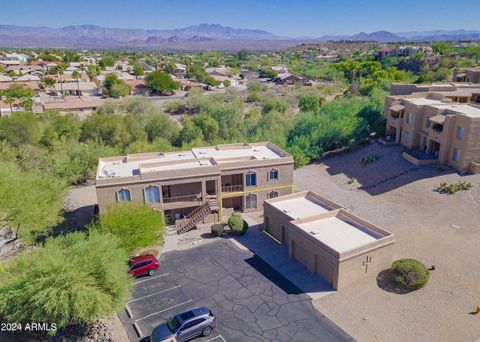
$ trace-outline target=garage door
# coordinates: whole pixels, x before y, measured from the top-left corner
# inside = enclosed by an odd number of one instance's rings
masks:
[[[294,241],[292,241],[292,254],[293,258],[302,263],[306,266],[308,266],[308,254],[306,249]]]

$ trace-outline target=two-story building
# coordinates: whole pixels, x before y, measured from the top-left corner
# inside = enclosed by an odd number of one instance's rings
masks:
[[[474,68],[463,68],[455,69],[454,72],[453,81],[455,82],[459,82],[480,83],[480,67],[476,67]]]
[[[384,116],[386,120],[386,133],[388,140],[405,146],[407,150],[402,155],[416,165],[424,165],[432,163],[438,163],[448,165],[456,169],[464,171],[480,172],[480,104],[455,102],[439,93],[415,93],[405,96],[388,96],[385,101]]]
[[[192,148],[188,151],[163,153],[159,152],[134,154],[121,157],[100,158],[96,178],[96,187],[99,209],[102,213],[113,203],[126,201],[145,203],[164,212],[169,224],[175,224],[179,233],[187,231],[200,222],[216,222],[235,211],[245,212],[261,210],[264,200],[293,193],[293,157],[271,142],[218,145],[211,147]]]

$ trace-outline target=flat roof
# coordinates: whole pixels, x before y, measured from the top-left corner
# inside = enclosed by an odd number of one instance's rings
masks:
[[[303,218],[327,212],[333,209],[325,204],[311,196],[308,195],[300,197],[287,198],[283,200],[270,202],[270,204],[287,215],[294,220]]]
[[[368,229],[358,224],[353,224],[343,219],[341,215],[338,215],[333,217],[321,218],[308,222],[296,224],[296,226],[303,230],[316,239],[333,249],[339,253],[343,253],[369,244],[375,241],[383,236]]]
[[[406,101],[418,105],[428,105],[437,108],[446,110],[450,110],[459,114],[462,115],[473,118],[480,118],[480,108],[469,104],[452,102],[445,102],[441,100],[425,98],[410,98],[408,97],[403,99]]]
[[[289,155],[274,145],[268,142],[263,143],[218,145],[211,147],[193,148],[189,151],[171,152],[164,153],[160,152],[133,154],[124,156],[109,158],[100,158],[98,169],[97,179],[115,178],[135,176],[149,172],[154,172],[170,170],[193,169],[215,165],[222,165],[223,163],[242,162],[253,160],[271,160],[289,157]]]

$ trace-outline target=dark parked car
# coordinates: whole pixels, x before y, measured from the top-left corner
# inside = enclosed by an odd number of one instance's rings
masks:
[[[155,328],[151,335],[151,342],[160,342],[173,337],[179,342],[183,342],[199,336],[209,336],[215,327],[216,325],[216,318],[208,308],[204,307],[199,307],[171,317],[167,322]]]
[[[134,257],[130,259],[130,268],[129,272],[132,276],[137,277],[147,274],[151,276],[155,274],[160,267],[158,260],[152,255],[141,255],[143,256]]]

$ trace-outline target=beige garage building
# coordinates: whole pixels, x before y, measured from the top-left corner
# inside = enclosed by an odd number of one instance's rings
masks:
[[[303,264],[311,271],[319,274],[331,283],[335,289],[341,289],[366,276],[376,275],[381,271],[390,267],[392,260],[392,250],[395,239],[392,234],[354,215],[338,204],[310,191],[305,191],[268,200],[264,202],[264,226],[267,232],[283,243],[288,245],[289,255]]]

